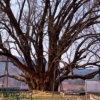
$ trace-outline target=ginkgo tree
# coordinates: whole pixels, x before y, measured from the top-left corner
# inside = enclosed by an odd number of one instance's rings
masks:
[[[57,90],[60,83],[66,79],[70,79],[68,78],[75,79],[73,78],[89,79],[93,77],[97,74],[99,73],[99,69],[89,73],[85,75],[79,74],[74,72],[75,69],[79,69],[82,70],[86,68],[93,67],[97,67],[99,68],[100,64],[100,31],[99,27],[100,19],[100,0],[0,0],[0,55],[3,56],[7,57],[10,62],[11,62],[18,68],[22,71],[22,74],[18,75],[13,75],[9,73],[8,77],[14,78],[20,81],[22,81],[28,84],[28,85],[31,90],[35,89],[40,90]],[[16,55],[16,54],[21,57],[21,62]],[[7,75],[3,75],[1,77],[5,76]]]

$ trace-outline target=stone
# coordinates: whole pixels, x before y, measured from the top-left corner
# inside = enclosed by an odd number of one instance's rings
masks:
[[[77,98],[77,100],[83,100],[81,98]]]

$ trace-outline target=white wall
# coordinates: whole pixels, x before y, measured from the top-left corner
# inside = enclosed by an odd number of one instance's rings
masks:
[[[97,92],[100,92],[100,81],[94,81],[86,80],[85,82],[86,92],[95,92],[93,93]]]

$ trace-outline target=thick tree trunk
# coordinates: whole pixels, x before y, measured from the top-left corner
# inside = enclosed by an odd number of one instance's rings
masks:
[[[35,86],[34,84],[29,82],[28,84],[29,90],[35,90],[48,91],[58,91],[58,86],[60,85],[56,84],[55,83],[54,85],[52,81],[44,82],[40,83],[42,82],[38,81],[37,82]]]

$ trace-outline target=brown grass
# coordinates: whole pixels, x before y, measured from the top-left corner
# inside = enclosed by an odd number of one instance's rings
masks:
[[[35,100],[37,100],[38,97],[38,100],[67,100],[67,99],[72,100],[77,100],[79,98],[83,99],[81,100],[86,100],[86,96],[82,95],[84,96],[76,95],[68,95],[62,96],[58,93],[49,92],[37,91],[33,91],[33,98],[35,98]],[[41,99],[39,99],[39,98],[40,98]]]

